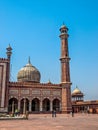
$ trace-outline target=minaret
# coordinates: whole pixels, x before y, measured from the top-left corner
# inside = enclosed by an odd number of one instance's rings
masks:
[[[5,91],[6,89],[5,94],[5,105],[7,109],[8,112],[8,84],[10,80],[10,62],[12,53],[12,49],[9,43],[9,46],[5,49],[8,51],[6,51],[8,62],[7,66],[7,70],[6,83],[6,87]]]
[[[9,46],[5,49],[7,50],[6,55],[7,53],[7,59],[9,60],[8,71],[8,76],[7,81],[11,80],[10,79],[10,61],[12,53],[12,49],[9,43]]]
[[[71,92],[70,85],[71,87],[70,76],[70,72],[69,61],[70,61],[68,49],[68,36],[69,36],[67,32],[68,32],[68,28],[64,25],[62,25],[60,29],[61,34],[60,34],[59,38],[60,36],[61,42],[61,59],[60,57],[61,65],[61,78],[62,94],[62,112],[65,113],[70,113],[72,111],[71,98]]]

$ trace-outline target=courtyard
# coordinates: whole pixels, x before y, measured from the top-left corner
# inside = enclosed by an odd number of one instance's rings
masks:
[[[98,114],[75,114],[73,118],[70,114],[58,114],[56,115],[58,116],[54,117],[53,118],[51,114],[31,114],[30,116],[29,114],[29,119],[27,120],[0,120],[0,130],[98,130]]]

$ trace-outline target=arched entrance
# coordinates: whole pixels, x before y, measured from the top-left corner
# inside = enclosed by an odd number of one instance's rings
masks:
[[[16,98],[12,98],[10,99],[8,105],[9,103],[8,107],[8,111],[11,112],[12,112],[12,105],[13,103],[14,111],[16,110],[14,109],[18,109],[18,100]]]
[[[32,100],[32,106],[31,110],[34,111],[39,111],[40,110],[39,106],[40,107],[39,103],[40,103],[39,99],[36,98]]]
[[[20,103],[20,112],[23,113],[24,105],[24,103],[25,101],[26,111],[29,111],[29,100],[27,98],[23,98]]]
[[[60,101],[58,99],[54,99],[53,102],[53,110],[60,111]]]
[[[46,98],[46,99],[43,100],[43,111],[50,111],[50,100]]]

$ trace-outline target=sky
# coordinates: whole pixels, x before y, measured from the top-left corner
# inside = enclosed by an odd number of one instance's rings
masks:
[[[41,83],[47,83],[49,79],[53,83],[60,83],[61,77],[60,79],[61,74],[60,54],[60,49],[61,45],[59,36],[60,32],[59,30],[64,21],[64,23],[69,29],[68,33],[69,35],[68,41],[69,47],[69,54],[71,59],[70,62],[70,75],[72,84],[71,88],[72,92],[76,86],[83,92],[85,96],[85,100],[98,100],[98,0],[0,0],[0,57],[6,58],[6,48],[8,47],[9,43],[13,49],[13,53],[11,59],[11,81],[17,81],[17,74],[20,69],[28,63],[28,57],[30,56],[31,61],[32,65],[36,67],[40,71],[41,75]]]

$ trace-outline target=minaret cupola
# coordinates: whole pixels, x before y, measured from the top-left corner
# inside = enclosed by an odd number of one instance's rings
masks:
[[[9,46],[5,49],[7,50],[6,55],[7,53],[7,57],[10,61],[10,58],[12,54],[12,49],[9,43]]]

